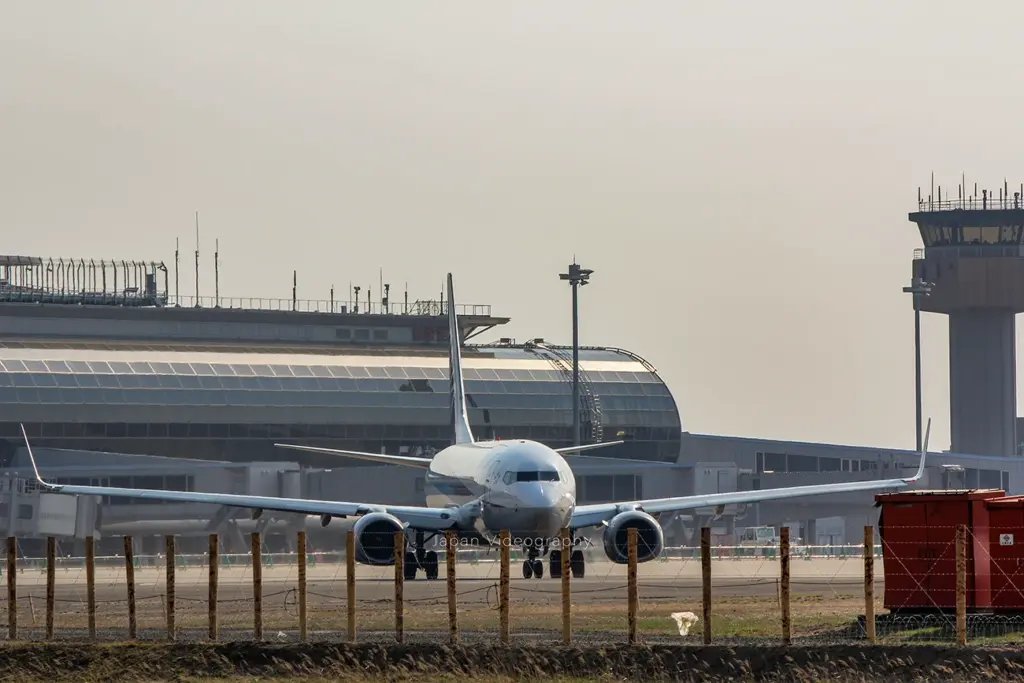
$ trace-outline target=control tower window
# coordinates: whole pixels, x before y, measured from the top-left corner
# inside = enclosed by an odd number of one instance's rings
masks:
[[[992,226],[988,227],[965,227],[961,228],[962,234],[961,243],[966,244],[1017,244],[1019,240],[1020,228],[1016,226]]]
[[[943,246],[955,246],[1017,245],[1021,243],[1024,232],[1024,228],[1015,225],[993,226],[956,226],[920,225],[920,231],[924,247]]]

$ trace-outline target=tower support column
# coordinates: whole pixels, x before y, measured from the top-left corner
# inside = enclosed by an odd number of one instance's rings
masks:
[[[962,453],[1011,456],[1017,453],[1016,426],[1015,360],[1015,314],[1009,310],[969,309],[950,312],[949,317],[950,410],[952,451]]]

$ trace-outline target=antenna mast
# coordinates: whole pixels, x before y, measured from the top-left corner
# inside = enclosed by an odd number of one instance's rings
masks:
[[[176,306],[180,306],[179,275],[180,251],[180,238],[176,237],[175,260],[175,302]],[[115,268],[115,280],[116,278],[116,266]]]
[[[220,307],[219,288],[219,237],[215,241],[215,255],[214,259],[215,263],[215,307]]]
[[[198,307],[201,305],[199,291],[199,272],[200,240],[199,217],[199,213],[197,210],[195,214],[196,226],[196,239],[195,262],[195,306]]]

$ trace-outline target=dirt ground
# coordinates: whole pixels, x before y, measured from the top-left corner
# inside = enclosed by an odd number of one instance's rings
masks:
[[[372,681],[534,680],[551,677],[565,681],[664,681],[743,683],[750,681],[794,681],[808,683],[823,681],[1024,681],[1024,652],[1003,650],[981,651],[968,648],[827,646],[781,648],[658,646],[623,646],[568,648],[545,646],[489,646],[457,647],[420,644],[403,645],[257,644],[252,643],[192,644],[96,645],[38,644],[31,646],[5,645],[0,663],[0,680],[23,683],[77,681],[145,682],[158,681],[251,681],[255,680]]]
[[[251,567],[222,568],[218,600],[219,643],[208,642],[208,570],[199,566],[176,572],[175,643],[168,643],[165,569],[144,567],[135,571],[137,642],[128,644],[128,609],[124,569],[97,570],[97,640],[106,642],[88,643],[84,571],[61,569],[56,576],[55,643],[40,643],[45,637],[45,572],[18,572],[17,640],[1,645],[0,680],[22,683],[68,681],[205,681],[212,683],[251,681],[450,681],[471,679],[495,683],[544,678],[562,682],[656,680],[743,682],[750,681],[1024,681],[1024,654],[1007,650],[896,645],[866,646],[856,620],[864,610],[860,561],[819,560],[793,563],[791,610],[793,646],[783,647],[777,562],[744,560],[716,562],[713,568],[712,647],[700,646],[703,624],[699,621],[687,636],[681,636],[670,613],[688,611],[701,615],[700,572],[695,562],[654,562],[640,567],[638,644],[627,645],[625,568],[601,562],[588,567],[588,578],[571,581],[572,646],[561,647],[561,583],[548,578],[527,580],[511,575],[510,645],[499,644],[498,569],[495,563],[460,566],[457,579],[459,644],[449,644],[446,580],[405,582],[402,644],[397,643],[393,568],[359,567],[356,585],[357,643],[348,645],[345,566],[324,564],[309,568],[307,586],[309,643],[298,643],[297,569],[293,566],[265,567],[262,595],[263,643],[253,643],[254,605]],[[882,614],[882,585],[875,584],[876,611]],[[8,617],[6,601],[0,600],[0,631]]]

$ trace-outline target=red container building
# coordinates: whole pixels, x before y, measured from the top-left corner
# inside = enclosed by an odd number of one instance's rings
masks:
[[[909,491],[876,495],[876,505],[880,506],[879,531],[883,551],[884,575],[884,607],[893,613],[922,612],[956,610],[956,534],[959,524],[968,527],[967,560],[967,609],[974,611],[992,610],[990,577],[989,516],[987,501],[1004,497],[1004,490],[989,489],[956,491]]]
[[[990,534],[989,541],[989,554],[991,558],[991,594],[992,606],[995,611],[1024,611],[1024,495],[994,499],[986,502],[989,513]]]

